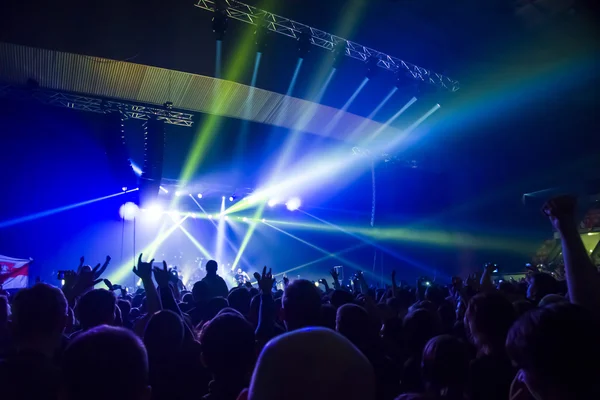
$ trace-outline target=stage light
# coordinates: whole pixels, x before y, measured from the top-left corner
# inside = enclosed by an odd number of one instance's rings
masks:
[[[266,222],[266,219],[263,218],[261,221],[264,223]]]
[[[236,197],[233,195],[229,197],[229,201],[232,202],[234,201]]]
[[[203,198],[203,194],[202,193],[198,193],[197,196],[200,200],[201,199]]]
[[[135,164],[130,160],[130,164],[133,170],[136,175],[141,176],[143,172],[141,168]]]
[[[279,203],[280,202],[276,199],[270,199],[267,204],[268,204],[269,207],[273,207]]]
[[[225,222],[226,221],[230,220],[229,219],[229,218],[226,214],[224,217]]]
[[[184,194],[183,193],[183,192],[178,190],[178,191],[175,192],[175,196],[179,196],[178,197]]]
[[[246,217],[244,217],[242,218],[243,222],[247,222],[248,220],[248,218]]]
[[[167,193],[169,193],[169,191],[165,188],[163,186],[159,186],[159,188],[162,192]]]
[[[287,209],[290,211],[294,211],[298,209],[301,205],[301,201],[299,198],[295,197],[295,198],[290,199],[286,204]]]
[[[131,202],[127,202],[120,207],[119,211],[120,217],[126,220],[131,220],[135,219],[138,214],[139,210],[138,206],[135,203]]]
[[[153,204],[155,205],[152,205],[146,209],[146,212],[148,216],[151,220],[157,220],[161,217],[163,213],[163,207],[157,204]]]
[[[213,216],[210,214],[208,214],[208,219],[212,220]]]
[[[128,187],[127,189],[127,186],[123,186],[122,188],[122,192],[123,190],[124,192],[127,191]]]
[[[320,282],[316,281],[314,283],[316,287],[319,287],[319,283]]]

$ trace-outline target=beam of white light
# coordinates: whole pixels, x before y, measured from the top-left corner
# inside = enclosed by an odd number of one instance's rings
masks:
[[[152,242],[140,251],[140,253],[144,254],[144,258],[148,260],[152,259],[160,245],[187,219],[187,215],[177,222],[167,230],[160,232]],[[121,282],[130,273],[133,266],[136,265],[138,253],[121,264],[108,278],[113,282]]]
[[[399,135],[392,140],[386,145],[389,147],[395,149],[396,152],[401,152],[408,147],[407,139],[410,134],[429,117],[442,107],[438,104],[436,104],[422,116],[414,122]],[[412,138],[411,143],[418,139],[416,138]]]
[[[386,129],[398,118],[413,104],[417,101],[416,97],[412,97],[402,108],[391,117],[378,129],[366,138],[365,142],[367,143],[373,140]]]
[[[216,246],[215,257],[217,262],[220,263],[222,262],[224,238],[225,238],[225,224],[226,226],[225,217],[225,197],[222,197],[222,199],[217,230]]]
[[[365,119],[349,136],[351,141],[355,139],[360,135],[365,127],[385,105],[393,96],[396,92],[398,90],[397,87],[393,87],[388,94]]]
[[[330,256],[339,260],[347,265],[357,269],[362,270],[361,266],[350,261],[346,259],[340,257],[324,249],[294,235],[273,225],[272,225],[265,221],[262,222],[262,223],[276,230],[281,233],[298,241],[310,247],[323,254]]]
[[[204,218],[209,220],[218,232],[218,226],[201,205],[192,195],[192,199],[202,212],[204,214]],[[233,252],[237,254],[239,252],[239,248],[226,236],[228,235],[224,235],[224,239],[227,244]],[[241,260],[245,266],[247,264],[246,260],[242,257]]]
[[[0,222],[0,229],[15,225],[21,223],[33,220],[73,209],[104,200],[118,196],[135,191],[140,190],[138,188],[125,191],[121,191],[117,193],[101,197],[94,199],[84,201],[40,212],[29,215],[8,220]]]
[[[336,258],[346,253],[357,250],[365,246],[366,245],[361,243],[334,253],[328,254],[324,256],[304,264],[294,267],[290,269],[273,275],[274,276],[281,276],[287,274],[296,270],[304,268],[332,258]]]
[[[325,134],[329,134],[337,124],[346,112],[347,110],[369,81],[369,78],[365,77],[361,83],[350,97],[346,102],[341,109],[339,109],[331,120],[326,126],[324,130]]]
[[[134,162],[130,160],[130,164],[134,172],[137,176],[141,176],[143,172],[141,168],[134,163]]]

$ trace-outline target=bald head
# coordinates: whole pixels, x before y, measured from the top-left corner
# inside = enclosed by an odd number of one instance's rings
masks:
[[[375,378],[372,366],[359,350],[345,338],[334,331],[324,328],[304,328],[278,337],[269,342],[261,353],[253,375],[248,395],[249,400],[263,400],[280,399],[284,392],[286,400],[330,400],[336,398],[347,400],[367,400],[375,398]]]

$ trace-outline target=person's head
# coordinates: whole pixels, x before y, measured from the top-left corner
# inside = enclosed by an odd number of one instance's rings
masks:
[[[426,288],[425,295],[425,299],[433,303],[434,305],[439,306],[445,299],[447,295],[447,291],[443,287],[436,285],[431,285]]]
[[[600,398],[600,362],[600,343],[597,338],[600,326],[597,318],[584,308],[568,303],[558,303],[532,310],[520,317],[510,330],[506,342],[507,352],[512,360],[522,372],[521,379],[527,386],[531,394],[538,400],[589,399]]]
[[[377,335],[377,332],[373,332],[371,323],[368,314],[364,308],[355,304],[345,304],[337,310],[336,323],[336,331],[348,338],[355,346],[362,350],[371,342],[375,339],[373,334]]]
[[[543,307],[552,304],[558,303],[569,302],[568,301],[565,297],[558,294],[548,294],[541,299],[539,303],[539,307]]]
[[[181,348],[184,338],[184,324],[180,316],[173,312],[168,310],[162,310],[151,316],[145,328],[143,340],[152,362],[155,357],[159,359],[170,354],[173,354]]]
[[[240,268],[238,268],[237,272],[238,274],[242,274],[242,269]]]
[[[318,326],[320,321],[321,301],[320,293],[313,283],[307,280],[299,279],[292,281],[286,288],[282,300],[284,321],[288,330],[292,330],[310,326]]]
[[[116,299],[113,293],[105,289],[94,289],[83,295],[78,302],[76,309],[76,313],[77,317],[80,322],[83,329],[89,329],[93,327],[106,324],[107,325],[112,325],[115,320],[115,315]]]
[[[515,309],[516,317],[517,318],[524,314],[535,307],[535,304],[527,300],[523,299],[512,302],[514,303],[513,304],[513,308]]]
[[[406,349],[416,356],[420,356],[423,349],[428,340],[438,334],[440,330],[440,324],[438,319],[434,312],[429,311],[425,309],[419,309],[410,312],[404,317],[403,324],[403,330],[405,345]]]
[[[213,297],[207,302],[205,309],[205,320],[209,320],[213,318],[222,310],[229,306],[227,299],[220,297]]]
[[[462,395],[467,379],[470,360],[469,353],[469,349],[466,343],[451,335],[441,335],[433,338],[428,341],[423,351],[421,367],[423,380],[426,386],[428,391],[437,395],[442,392]]]
[[[131,304],[128,300],[122,299],[117,300],[117,305],[120,310],[122,318],[124,321],[128,319],[129,319],[129,315],[131,308]]]
[[[205,268],[206,268],[207,275],[214,275],[216,274],[218,269],[218,265],[216,261],[214,260],[209,260],[207,263]]]
[[[253,369],[256,357],[254,329],[242,316],[231,313],[223,313],[212,319],[204,325],[200,334],[200,340],[202,352],[202,359],[207,368],[217,380],[233,380],[237,383],[248,380]]]
[[[20,343],[44,342],[51,346],[58,346],[67,321],[68,309],[68,304],[61,290],[53,286],[43,283],[37,283],[31,288],[20,290],[14,297],[11,310],[12,312],[12,325],[14,332],[15,339]]]
[[[228,300],[229,306],[235,309],[245,316],[249,313],[251,299],[250,294],[246,288],[241,287],[235,289],[230,292],[228,296]]]
[[[528,278],[527,297],[528,299],[537,303],[545,296],[549,294],[557,293],[557,284],[556,279],[549,274],[540,272],[535,273]]]
[[[504,345],[508,331],[516,319],[516,313],[512,304],[503,294],[496,292],[479,293],[470,299],[464,320],[465,327],[470,339],[479,351],[487,354],[504,352]]]
[[[137,400],[145,400],[151,398],[151,390],[149,386],[148,361],[146,350],[138,337],[130,331],[122,328],[106,326],[98,326],[78,335],[65,350],[63,360],[64,384],[65,400],[102,400],[116,397]]]
[[[259,325],[258,324],[259,311],[261,302],[261,298],[258,294],[254,296],[253,296],[251,300],[249,312],[247,316],[248,321],[255,326]]]
[[[352,294],[344,290],[336,289],[331,294],[331,304],[338,308],[344,305],[345,304],[352,303],[354,302],[354,298]]]
[[[304,328],[277,337],[269,342],[260,354],[248,392],[239,397],[243,400],[268,400],[281,399],[284,392],[286,400],[299,400],[303,399],[320,400],[342,399],[347,400],[373,400],[375,396],[375,378],[373,367],[361,352],[344,337],[331,330],[324,328]]]
[[[329,304],[321,304],[321,321],[320,326],[335,330],[336,326],[336,318],[337,310],[333,305]]]

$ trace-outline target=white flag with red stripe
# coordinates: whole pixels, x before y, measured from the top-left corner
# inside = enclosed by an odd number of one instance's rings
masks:
[[[18,259],[0,255],[0,285],[2,285],[3,289],[15,289],[26,288],[28,285],[28,271],[31,260],[29,259]]]

